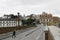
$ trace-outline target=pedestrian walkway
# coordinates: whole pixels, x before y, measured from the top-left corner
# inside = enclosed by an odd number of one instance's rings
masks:
[[[50,33],[51,37],[52,40],[60,40],[60,28],[59,28],[55,26],[49,26]]]

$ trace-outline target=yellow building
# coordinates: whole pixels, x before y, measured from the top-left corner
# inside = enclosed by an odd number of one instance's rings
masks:
[[[53,17],[53,24],[54,26],[58,26],[59,24],[59,18],[57,17]]]
[[[48,14],[44,12],[40,15],[40,23],[45,24],[43,25],[48,25],[48,26],[52,25],[52,20],[53,22],[52,15],[53,14]]]

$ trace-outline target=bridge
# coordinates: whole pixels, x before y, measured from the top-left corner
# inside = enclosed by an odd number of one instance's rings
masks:
[[[12,32],[7,33],[3,34],[0,34],[0,40],[60,40],[60,35],[59,37],[60,33],[60,28],[53,26],[49,26],[37,25],[37,27],[25,29],[23,30],[17,30],[16,33],[16,37],[14,38],[12,38]]]

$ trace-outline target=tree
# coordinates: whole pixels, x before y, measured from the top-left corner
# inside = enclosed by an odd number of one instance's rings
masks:
[[[35,20],[35,19],[30,18],[26,20],[27,25],[32,25]]]
[[[22,25],[26,25],[27,23],[26,24],[27,21],[26,20],[22,20]]]
[[[35,20],[36,19],[29,18],[26,20],[22,20],[22,25],[33,25]]]

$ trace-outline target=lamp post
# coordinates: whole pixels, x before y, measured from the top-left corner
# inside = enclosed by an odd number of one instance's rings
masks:
[[[18,11],[17,15],[18,13],[18,28],[20,26],[19,19],[19,15],[20,13]]]

